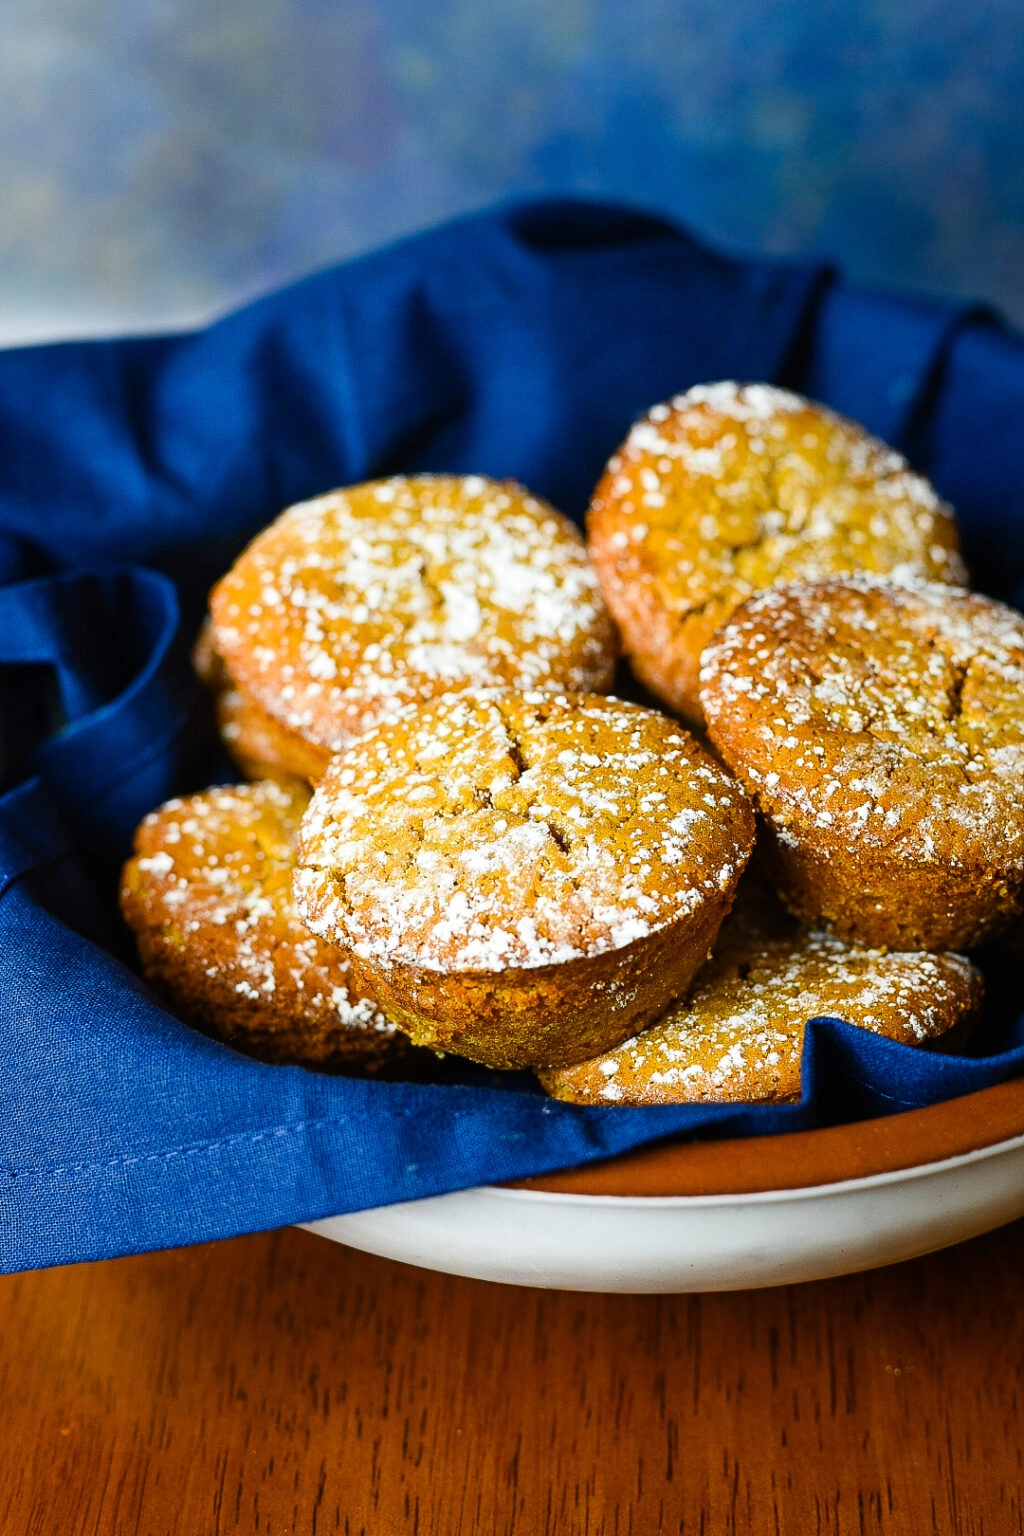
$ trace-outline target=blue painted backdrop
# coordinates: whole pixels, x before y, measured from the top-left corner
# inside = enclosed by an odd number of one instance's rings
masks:
[[[1024,322],[1024,7],[1019,0],[548,0],[64,0],[7,0],[0,13],[0,337],[190,321],[318,265],[507,195],[547,190],[603,194],[665,210],[733,249],[831,255],[859,280],[937,294],[981,296]]]

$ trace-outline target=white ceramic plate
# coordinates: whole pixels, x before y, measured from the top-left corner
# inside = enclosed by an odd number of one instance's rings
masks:
[[[641,1293],[729,1290],[768,1286],[829,1277],[913,1258],[980,1234],[1024,1214],[1024,1134],[989,1146],[921,1166],[809,1187],[755,1193],[664,1197],[581,1195],[520,1188],[484,1187],[313,1222],[308,1230],[358,1249],[441,1272],[512,1284],[572,1290]]]

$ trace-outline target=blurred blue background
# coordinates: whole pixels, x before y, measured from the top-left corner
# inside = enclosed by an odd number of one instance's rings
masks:
[[[0,14],[0,338],[7,340],[192,323],[287,279],[445,218],[515,194],[590,193],[664,211],[731,250],[832,257],[857,281],[931,295],[984,298],[1024,323],[1024,9],[1019,0],[629,0],[68,0],[7,0]]]

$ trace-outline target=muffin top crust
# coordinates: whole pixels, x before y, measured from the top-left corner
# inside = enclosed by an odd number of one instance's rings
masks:
[[[1004,868],[1024,862],[1024,617],[992,599],[935,583],[898,584],[862,577],[770,589],[743,605],[704,653],[701,696],[713,742],[784,835],[789,821],[817,829],[848,846],[898,846],[919,860],[957,864],[988,844]]]
[[[298,906],[312,930],[374,961],[412,964],[429,970],[492,971],[559,964],[625,946],[722,899],[735,883],[753,845],[754,815],[740,787],[688,734],[662,715],[611,697],[512,693],[460,696],[421,707],[370,733],[333,761],[302,824],[295,881]]]
[[[295,778],[311,783],[318,782],[330,760],[331,752],[291,730],[246,696],[230,683],[216,693],[214,699],[216,717],[222,741],[232,759],[249,779],[277,778],[285,782]]]
[[[581,535],[569,520],[513,482],[497,482],[478,476],[424,475],[389,479],[339,490],[289,509],[254,540],[211,594],[212,641],[243,693],[290,729],[333,751],[405,705],[467,688],[518,687],[601,691],[611,686],[618,643]]]
[[[780,922],[766,930],[741,916],[726,918],[711,960],[699,975],[690,997],[672,1005],[654,1025],[611,1051],[576,1066],[541,1074],[543,1084],[552,1095],[575,1102],[637,1104],[758,1100],[785,1101],[800,1097],[802,1041],[808,1019],[823,1016],[837,1017],[902,1043],[918,1045],[934,1040],[981,1007],[982,977],[964,956],[955,954],[905,953],[855,947],[829,935]]]
[[[296,1038],[296,1057],[344,1051],[346,1033],[352,1037],[352,1049],[362,1049],[362,1037],[370,1037],[375,1052],[397,1029],[351,981],[346,951],[323,944],[301,922],[292,893],[295,842],[310,790],[294,781],[289,785],[268,781],[219,787],[170,801],[146,817],[137,829],[134,856],[123,869],[121,899],[125,919],[137,934],[146,973],[169,987],[178,1002],[222,1035],[283,1032]]]
[[[776,583],[812,580],[855,571],[957,583],[966,580],[951,510],[900,455],[853,423],[792,393],[763,384],[720,383],[699,386],[653,408],[635,424],[597,486],[588,516],[591,549],[606,596],[640,672],[659,695],[691,717],[698,718],[697,681],[700,653],[713,633],[745,598]],[[651,612],[661,617],[652,631]]]

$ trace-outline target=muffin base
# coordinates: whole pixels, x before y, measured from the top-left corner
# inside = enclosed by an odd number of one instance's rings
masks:
[[[351,974],[416,1045],[463,1056],[484,1066],[504,1070],[572,1065],[616,1046],[656,1019],[689,985],[706,959],[732,902],[732,889],[718,901],[707,901],[702,911],[623,947],[561,964],[496,971],[440,972],[396,961],[385,967],[353,957]]]
[[[872,948],[937,951],[970,949],[1009,926],[1024,908],[1024,872],[994,872],[991,867],[968,865],[954,868],[944,864],[916,865],[896,859],[890,850],[852,849],[824,841],[813,848],[795,841],[792,833],[768,826],[764,840],[767,869],[788,909],[810,926],[823,926],[842,939]]]
[[[315,785],[323,775],[333,755],[329,750],[305,739],[279,722],[237,688],[231,685],[217,693],[215,703],[219,733],[229,755],[247,778],[253,780],[272,778],[282,782],[297,778]]]

